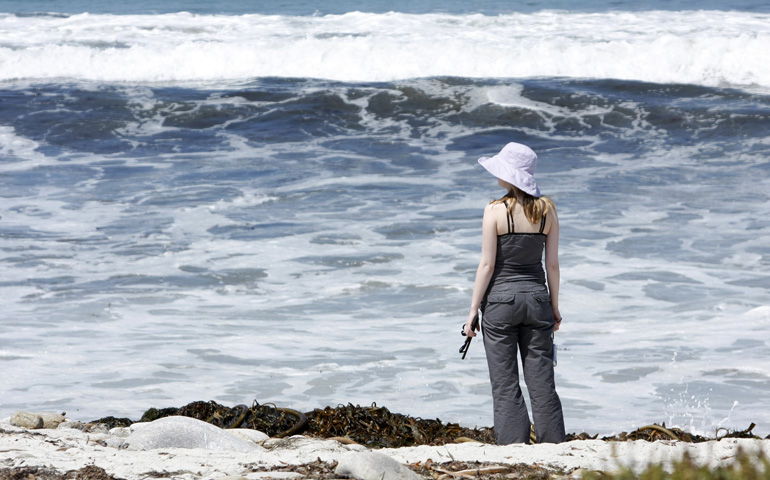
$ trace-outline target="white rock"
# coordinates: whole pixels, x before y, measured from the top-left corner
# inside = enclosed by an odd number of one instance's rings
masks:
[[[98,423],[90,426],[89,431],[89,432],[93,433],[102,434],[107,434],[109,433],[109,429],[107,425],[102,423]]]
[[[127,437],[131,434],[131,429],[128,427],[116,427],[109,430],[109,434],[116,437]]]
[[[65,419],[65,421],[59,424],[57,428],[60,429],[70,429],[81,430],[81,431],[85,430],[85,426],[82,422],[78,421],[66,421]]]
[[[103,441],[106,446],[118,449],[120,449],[124,447],[127,438],[121,437],[113,437],[111,436],[104,439]]]
[[[230,429],[226,430],[244,440],[256,443],[260,443],[270,438],[266,433],[257,430],[242,428],[237,428],[235,429]]]
[[[130,430],[130,432],[134,432],[136,430],[147,426],[151,424],[151,422],[137,422],[132,424],[128,427]]]
[[[369,448],[363,445],[357,444],[350,444],[348,445],[344,445],[344,447],[348,450],[353,451],[357,451],[362,452],[369,451]]]
[[[43,428],[44,422],[41,416],[35,413],[23,411],[19,411],[12,415],[10,419],[10,424],[14,426],[30,429],[38,429]]]
[[[125,440],[126,448],[130,450],[147,450],[165,448],[197,448],[209,450],[251,452],[261,447],[257,446],[208,423],[193,418],[180,416],[171,416],[156,420],[132,432]]]
[[[422,480],[421,477],[404,465],[386,455],[371,451],[367,452],[350,452],[345,454],[339,458],[337,467],[334,472],[339,475],[345,475],[353,477],[359,480]]]

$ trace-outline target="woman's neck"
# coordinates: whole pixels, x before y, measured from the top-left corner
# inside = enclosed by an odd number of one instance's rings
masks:
[[[516,203],[523,204],[523,200],[524,200],[523,196],[521,192],[517,192],[514,190],[510,190],[507,195],[509,198],[513,198],[514,199]]]

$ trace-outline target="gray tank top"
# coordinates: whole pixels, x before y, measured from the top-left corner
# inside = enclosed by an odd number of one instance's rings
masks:
[[[497,251],[494,271],[490,283],[490,287],[496,284],[525,281],[545,284],[546,279],[542,263],[542,257],[547,235],[543,234],[546,218],[544,214],[541,220],[539,233],[517,233],[510,213],[507,217],[508,221],[508,233],[497,236]]]

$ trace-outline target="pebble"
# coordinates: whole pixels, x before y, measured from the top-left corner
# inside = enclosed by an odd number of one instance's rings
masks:
[[[105,446],[111,447],[117,449],[121,449],[125,448],[125,444],[126,438],[108,435],[100,438],[100,442]]]
[[[86,428],[85,424],[79,421],[66,421],[65,419],[65,421],[59,424],[57,428],[60,429],[74,429],[82,431],[84,431]]]
[[[130,428],[126,427],[116,427],[109,430],[109,433],[111,436],[124,438],[129,436],[132,431]]]
[[[336,475],[346,475],[354,478],[358,480],[422,480],[422,478],[403,464],[386,455],[379,453],[378,452],[350,452],[341,456],[338,461],[338,465],[335,470]]]
[[[89,427],[89,432],[94,433],[104,434],[108,434],[110,429],[109,428],[106,424],[100,423],[96,423],[98,424],[94,424]]]

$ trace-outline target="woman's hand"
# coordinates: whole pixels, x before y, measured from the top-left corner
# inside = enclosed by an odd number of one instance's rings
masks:
[[[553,309],[554,323],[555,321],[553,331],[555,332],[559,330],[562,321],[562,317],[559,311],[558,307],[554,307]]]
[[[475,310],[470,312],[464,328],[465,335],[472,338],[477,335],[471,326],[478,315]],[[479,330],[479,325],[476,325],[476,330]]]

